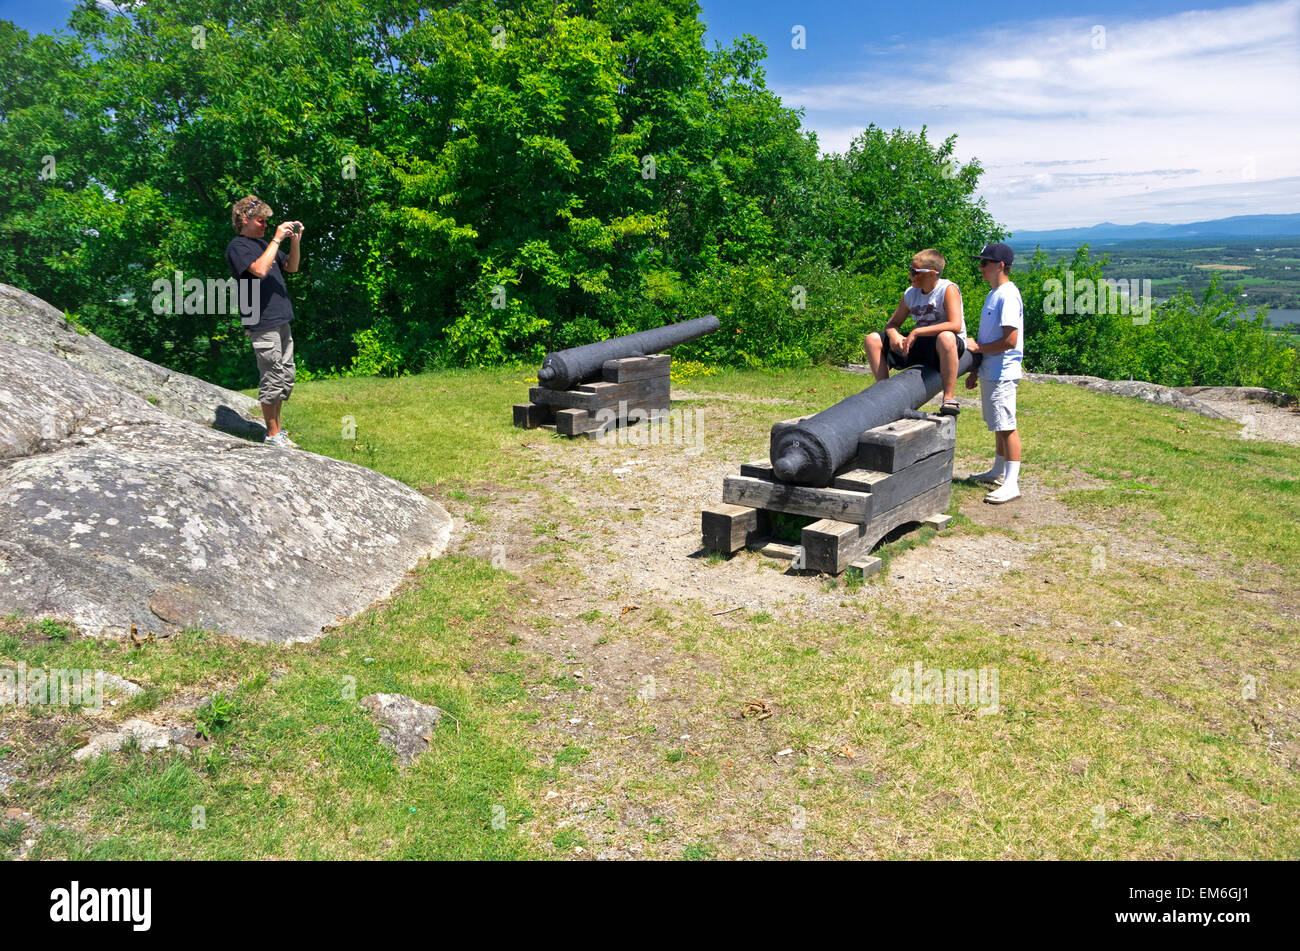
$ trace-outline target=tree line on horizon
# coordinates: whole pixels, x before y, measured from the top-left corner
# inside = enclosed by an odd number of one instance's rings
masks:
[[[901,293],[912,253],[931,246],[945,253],[973,324],[985,289],[966,256],[1005,234],[976,195],[982,165],[954,161],[955,140],[869,125],[842,154],[822,154],[815,137],[765,84],[763,46],[750,35],[708,51],[696,0],[476,0],[433,6],[411,0],[321,0],[310,5],[268,0],[154,0],[115,12],[78,0],[63,33],[33,36],[0,20],[0,45],[10,66],[0,84],[0,278],[63,308],[78,324],[141,357],[230,386],[249,386],[252,368],[237,314],[155,312],[153,286],[158,280],[224,278],[232,201],[252,192],[305,226],[302,270],[289,278],[299,350],[309,371],[397,374],[441,367],[537,362],[546,351],[715,312],[723,330],[680,349],[681,356],[724,365],[777,367],[860,359],[863,332],[881,326]]]

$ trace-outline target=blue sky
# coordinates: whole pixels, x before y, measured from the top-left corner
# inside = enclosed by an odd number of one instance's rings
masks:
[[[995,218],[1015,231],[1143,220],[1177,223],[1243,214],[1300,212],[1300,0],[1249,4],[1131,3],[970,2],[878,3],[758,0],[702,0],[711,42],[751,32],[768,46],[767,82],[788,106],[805,109],[805,126],[816,131],[823,150],[841,151],[866,124],[928,130],[936,140],[957,133],[959,159],[979,158],[987,171],[980,190]],[[792,48],[793,26],[805,26],[806,49]]]
[[[805,126],[816,132],[823,150],[841,151],[868,123],[917,130],[925,125],[936,140],[957,133],[959,160],[979,157],[986,170],[980,191],[995,218],[1014,231],[1145,220],[1177,223],[1243,214],[1300,212],[1300,0],[1240,4],[1171,2],[962,2],[887,3],[844,0],[701,0],[710,45],[750,32],[768,46],[767,81],[788,106],[805,109]],[[0,0],[0,16],[35,32],[64,25],[71,0]],[[792,48],[793,27],[804,27],[805,49]]]

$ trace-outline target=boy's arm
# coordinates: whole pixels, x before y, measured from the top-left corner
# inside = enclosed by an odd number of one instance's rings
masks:
[[[1018,327],[1004,327],[1002,338],[981,344],[973,342],[967,344],[969,352],[991,355],[999,354],[1016,348],[1019,331]]]
[[[886,338],[896,345],[901,345],[903,338],[899,329],[909,314],[909,310],[901,297],[900,302],[884,328]]]
[[[884,329],[888,332],[890,330],[897,332],[904,322],[909,314],[909,310],[902,298],[891,316]]]

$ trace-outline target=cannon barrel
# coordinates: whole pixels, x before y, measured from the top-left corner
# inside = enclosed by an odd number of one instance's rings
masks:
[[[782,482],[818,487],[829,487],[838,471],[856,455],[859,438],[864,431],[893,422],[918,409],[940,392],[942,386],[939,370],[920,365],[907,368],[857,394],[848,397],[824,411],[772,434],[770,459],[775,477]],[[976,366],[975,356],[967,352],[958,363],[958,375],[966,373]]]
[[[610,360],[660,353],[670,348],[716,331],[720,325],[718,318],[711,314],[696,319],[660,327],[548,354],[545,358],[538,374],[538,380],[541,385],[554,390],[565,390],[599,377],[604,363]]]

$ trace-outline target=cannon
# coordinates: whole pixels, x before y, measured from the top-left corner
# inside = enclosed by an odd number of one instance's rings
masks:
[[[612,429],[632,435],[629,428],[636,421],[662,424],[670,418],[671,357],[662,351],[716,331],[720,327],[717,316],[707,316],[548,354],[538,374],[539,385],[529,389],[529,402],[513,406],[514,425],[527,429],[554,424],[557,434],[603,439]]]
[[[548,354],[538,373],[539,384],[551,390],[568,390],[582,383],[600,378],[604,364],[608,361],[661,353],[670,348],[719,330],[720,323],[715,315],[707,315],[696,319],[652,329]]]
[[[863,432],[900,419],[917,410],[941,391],[940,371],[927,366],[912,366],[838,403],[824,411],[795,423],[780,423],[773,427],[770,450],[771,473],[781,482],[817,487],[831,486],[838,471],[856,457]],[[958,376],[962,375],[977,367],[975,355],[964,353],[958,365]]]

